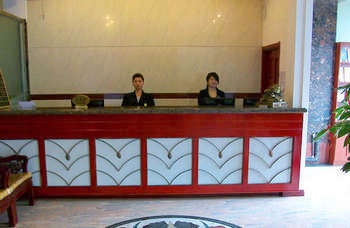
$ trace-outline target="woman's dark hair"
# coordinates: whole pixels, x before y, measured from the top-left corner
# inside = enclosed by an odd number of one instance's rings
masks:
[[[132,76],[132,80],[133,82],[135,78],[141,78],[143,82],[144,80],[144,78],[142,74],[140,73],[136,73]]]
[[[219,77],[217,73],[215,72],[211,72],[207,74],[206,81],[208,82],[211,77],[213,77],[218,83],[219,81]]]

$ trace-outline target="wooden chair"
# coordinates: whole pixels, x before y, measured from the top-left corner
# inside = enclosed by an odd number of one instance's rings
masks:
[[[26,194],[29,199],[29,205],[34,205],[34,197],[32,185],[32,177],[31,173],[27,171],[27,167],[28,159],[26,156],[18,155],[13,155],[8,157],[0,157],[0,213],[3,213],[6,209],[7,211],[9,223],[9,227],[17,226],[16,225],[18,221],[16,207],[16,201],[22,196]]]

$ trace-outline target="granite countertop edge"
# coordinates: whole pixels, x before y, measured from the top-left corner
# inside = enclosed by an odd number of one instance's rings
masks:
[[[62,108],[53,107],[43,108],[37,108],[32,110],[10,109],[0,110],[0,115],[85,115],[108,114],[149,114],[153,113],[158,114],[197,114],[199,113],[208,114],[212,113],[217,114],[224,113],[222,114],[235,113],[303,113],[308,111],[304,108],[244,108],[222,107],[200,107],[160,107],[144,108],[130,107],[126,108],[122,107],[115,107],[93,108],[86,109]]]

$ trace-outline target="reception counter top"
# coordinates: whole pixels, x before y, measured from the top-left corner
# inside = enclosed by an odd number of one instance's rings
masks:
[[[39,197],[112,197],[141,196],[216,195],[274,193],[284,195],[303,195],[303,191],[299,188],[301,148],[304,108],[278,108],[274,109],[218,107],[170,107],[136,108],[106,107],[84,110],[65,108],[40,108],[33,110],[0,110],[0,156],[19,154],[29,156],[28,168],[32,173],[35,194]]]
[[[28,115],[34,114],[43,115],[51,114],[64,115],[68,114],[70,115],[75,114],[79,115],[100,114],[128,114],[132,113],[136,114],[149,113],[157,113],[161,114],[172,113],[297,113],[306,112],[306,109],[302,108],[238,108],[222,106],[211,107],[187,106],[189,107],[179,106],[172,107],[170,106],[162,106],[158,107],[150,107],[146,108],[134,107],[115,107],[93,108],[84,109],[64,108],[57,108],[51,107],[43,108],[39,108],[31,110],[15,109],[4,110],[0,110],[0,115],[15,115],[19,114]]]

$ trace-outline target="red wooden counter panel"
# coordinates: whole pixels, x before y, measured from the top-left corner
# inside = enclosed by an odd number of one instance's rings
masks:
[[[41,183],[35,187],[36,196],[88,197],[99,196],[103,197],[116,196],[151,196],[188,195],[239,194],[280,193],[284,195],[303,195],[303,190],[299,190],[299,184],[302,130],[303,126],[303,112],[262,112],[244,113],[240,112],[224,113],[207,113],[119,113],[63,114],[1,114],[0,119],[0,140],[32,139],[37,140]],[[147,142],[148,138],[191,138],[192,148],[192,183],[188,185],[151,186],[147,184]],[[96,141],[99,138],[115,139],[132,138],[140,139],[141,186],[98,186],[96,171]],[[202,185],[198,184],[198,139],[203,138],[215,138],[217,137],[241,137],[243,141],[242,172],[242,182],[238,184],[232,184]],[[90,172],[90,186],[48,186],[45,144],[45,139],[87,139],[89,144]],[[249,151],[249,139],[253,137],[291,137],[293,143],[292,150],[290,182],[277,184],[248,184]]]

